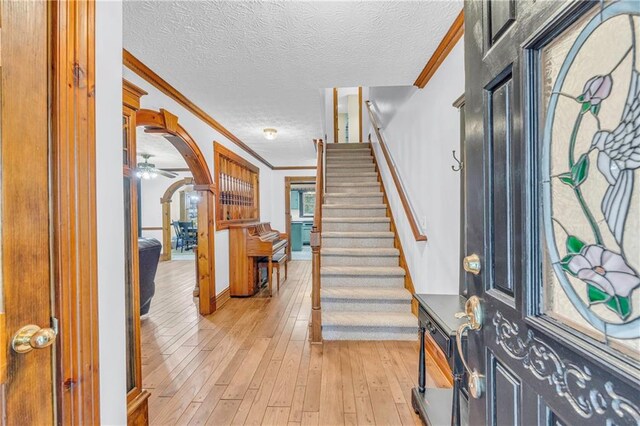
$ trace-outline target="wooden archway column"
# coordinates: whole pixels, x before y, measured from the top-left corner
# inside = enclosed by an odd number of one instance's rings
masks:
[[[197,272],[198,274],[194,291],[194,295],[198,295],[200,303],[200,308],[201,314],[204,307],[210,307],[211,312],[215,311],[216,307],[215,274],[215,249],[214,245],[215,235],[214,223],[215,187],[212,183],[211,185],[194,185],[194,190],[198,192],[200,197],[200,201],[198,205],[198,223]]]
[[[162,221],[163,243],[163,250],[161,256],[161,260],[166,261],[172,259],[171,242],[171,209],[172,197],[179,188],[193,184],[193,177],[187,177],[179,181],[175,182],[168,187],[160,201],[162,206]]]
[[[165,137],[180,153],[185,160],[193,176],[194,190],[198,191],[201,198],[198,208],[198,244],[196,288],[199,288],[199,314],[206,315],[212,313],[216,310],[215,291],[215,249],[214,226],[214,199],[216,192],[215,185],[204,156],[195,141],[178,122],[178,117],[164,109],[157,111],[142,109],[136,112],[136,125],[145,127],[145,132],[159,134]]]

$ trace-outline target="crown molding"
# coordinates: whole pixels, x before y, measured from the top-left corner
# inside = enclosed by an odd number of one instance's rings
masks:
[[[274,169],[273,165],[257,153],[208,114],[201,108],[195,104],[161,77],[128,51],[123,48],[123,65],[132,71],[159,90],[163,93],[171,98],[224,136],[271,169]]]
[[[442,40],[431,57],[414,83],[414,85],[421,89],[425,87],[428,82],[432,77],[446,58],[456,44],[464,34],[464,10],[461,10]]]

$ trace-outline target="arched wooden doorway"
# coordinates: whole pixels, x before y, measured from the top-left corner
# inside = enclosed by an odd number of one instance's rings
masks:
[[[192,185],[194,181],[192,177],[187,177],[179,181],[174,182],[168,187],[161,199],[162,211],[162,221],[163,243],[163,249],[161,257],[161,260],[171,260],[172,247],[171,242],[171,208],[172,198],[176,191],[181,188],[188,185]]]
[[[214,233],[214,199],[216,188],[204,156],[194,140],[178,122],[178,117],[163,109],[157,111],[142,109],[136,112],[136,125],[145,127],[145,132],[159,134],[165,137],[180,153],[185,160],[193,176],[194,190],[199,192],[200,200],[198,207],[198,236],[197,269],[198,273],[196,278],[199,289],[199,312],[204,315],[214,312],[216,308],[215,294],[215,256]]]

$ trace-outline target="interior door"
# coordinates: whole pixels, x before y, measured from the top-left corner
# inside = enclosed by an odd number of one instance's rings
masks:
[[[0,310],[4,324],[0,324],[0,337],[3,347],[0,352],[1,414],[0,422],[4,424],[52,424],[54,420],[53,357],[51,344],[55,339],[55,333],[51,326],[51,297],[49,172],[48,47],[48,27],[47,2],[34,1],[30,2],[1,1],[1,94],[0,135],[1,157],[1,249]]]
[[[465,1],[466,132],[467,250],[466,268],[469,294],[476,296],[469,305],[468,351],[470,424],[554,424],[640,424],[640,275],[640,1],[595,2],[501,1]]]

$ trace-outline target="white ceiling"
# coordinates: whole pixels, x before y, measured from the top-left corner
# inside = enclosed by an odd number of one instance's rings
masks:
[[[311,139],[323,136],[321,88],[336,87],[409,85],[413,83],[462,7],[461,1],[189,1],[148,1],[126,0],[124,6],[124,47],[274,165],[295,165],[312,163],[315,155]],[[261,130],[266,127],[278,128],[278,138],[274,141],[265,140]]]
[[[183,157],[173,145],[165,138],[158,134],[153,134],[145,133],[143,127],[136,127],[136,143],[138,162],[143,162],[142,154],[148,154],[152,156],[148,161],[154,164],[158,168],[186,168],[188,167]]]

